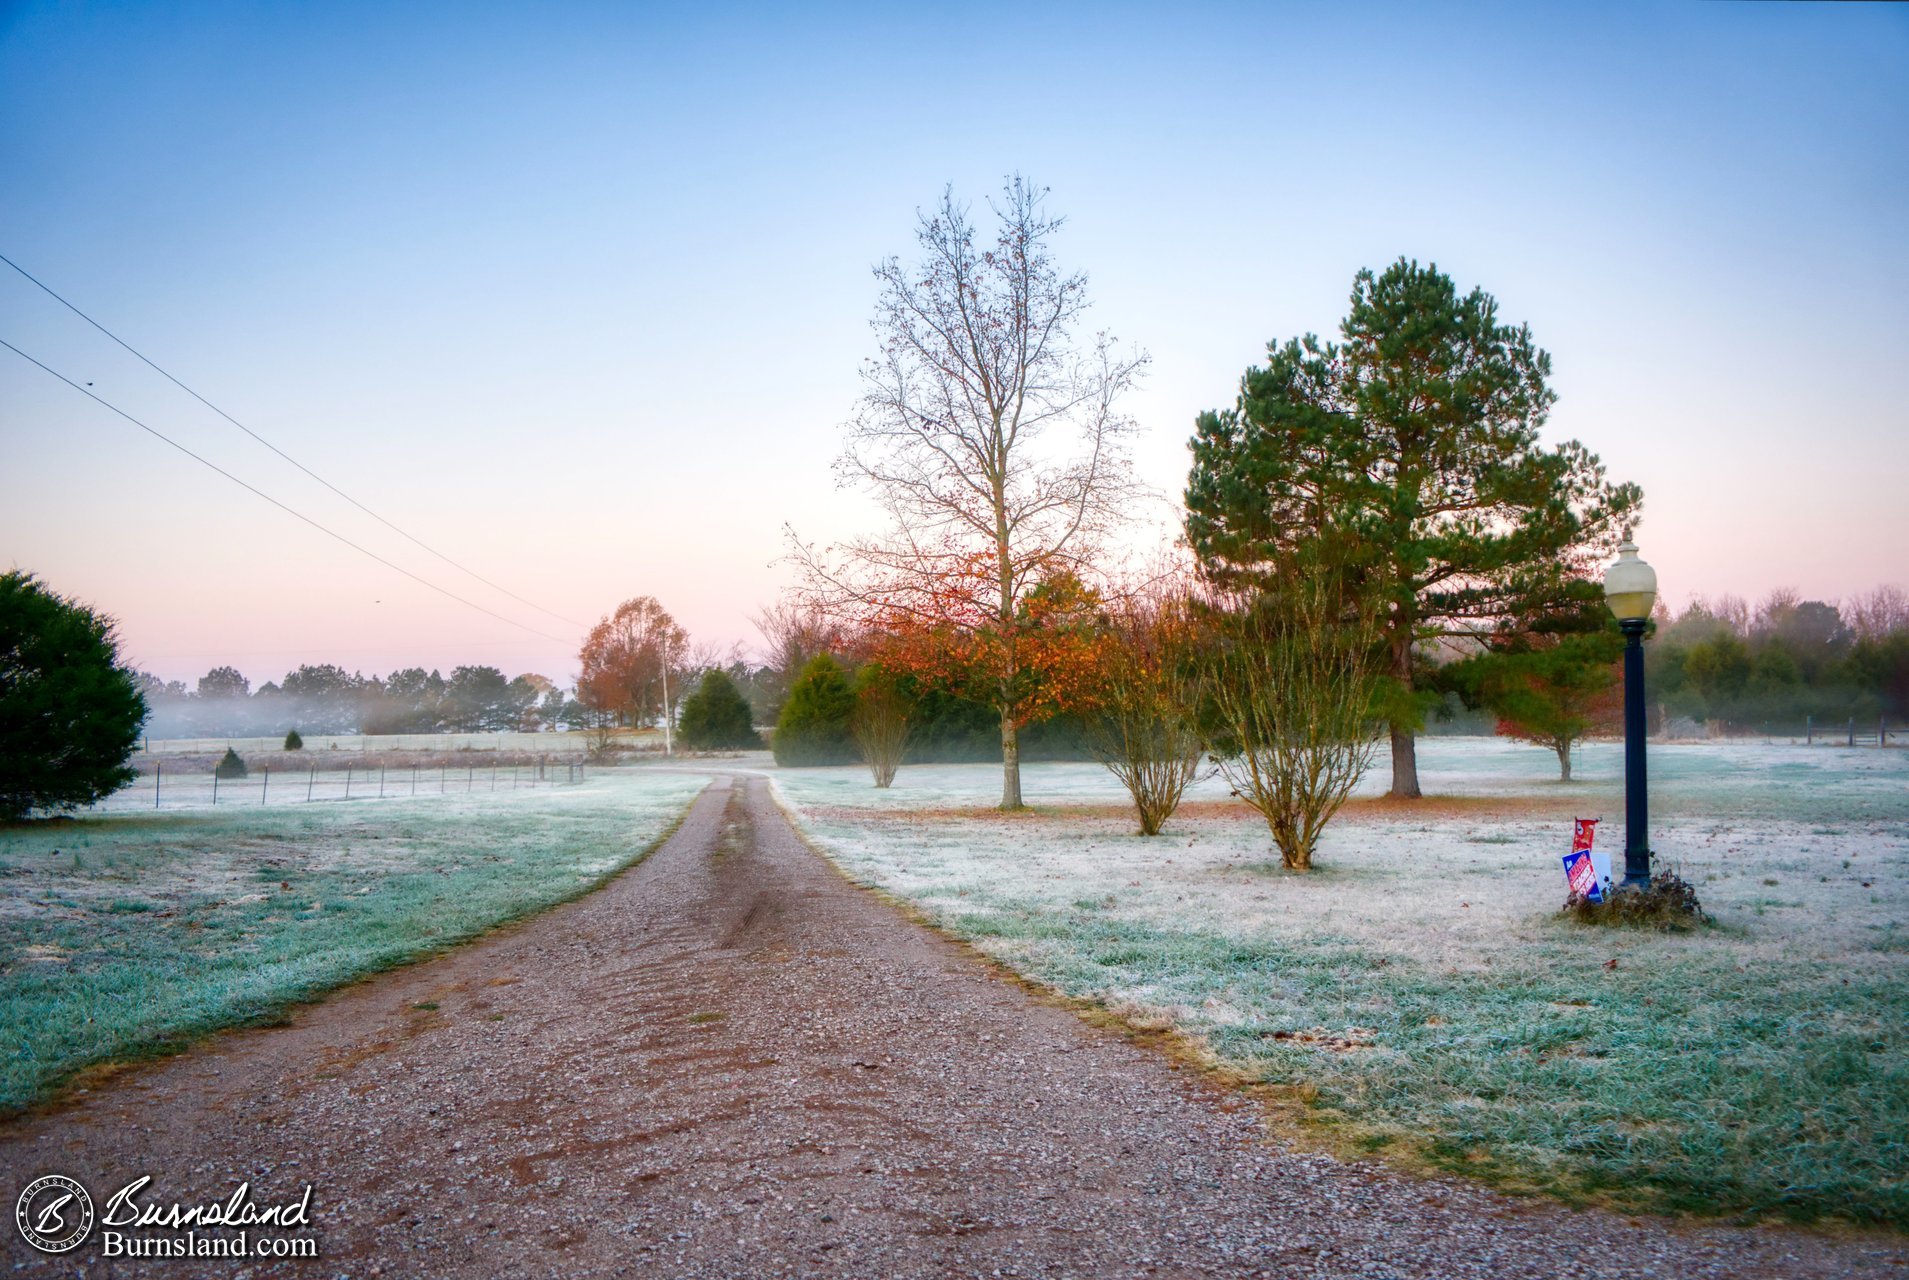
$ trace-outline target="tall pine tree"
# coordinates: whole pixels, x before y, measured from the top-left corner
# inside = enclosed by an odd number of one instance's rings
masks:
[[[1269,345],[1267,365],[1247,369],[1235,408],[1198,417],[1186,500],[1189,543],[1216,580],[1239,587],[1278,573],[1301,553],[1324,554],[1382,602],[1394,797],[1419,796],[1414,737],[1424,714],[1421,643],[1439,637],[1479,637],[1500,631],[1505,622],[1569,607],[1575,581],[1582,581],[1638,515],[1642,495],[1636,485],[1607,483],[1600,461],[1574,440],[1547,449],[1537,439],[1552,403],[1549,356],[1534,345],[1528,326],[1501,325],[1494,299],[1476,288],[1463,296],[1436,267],[1402,259],[1381,273],[1359,272],[1338,344],[1308,336]]]

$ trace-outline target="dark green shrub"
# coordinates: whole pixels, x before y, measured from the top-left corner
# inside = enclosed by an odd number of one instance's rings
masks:
[[[243,778],[247,776],[248,770],[243,760],[234,749],[229,747],[215,768],[215,775],[221,779]]]
[[[137,775],[127,764],[148,709],[131,673],[119,665],[112,619],[47,589],[30,573],[13,570],[0,575],[0,820],[17,820],[32,811],[69,809],[91,804],[131,782]]]
[[[283,749],[287,751],[293,751],[302,750],[304,744],[302,738],[295,728],[287,732]]]
[[[851,763],[858,758],[850,732],[850,719],[855,707],[855,696],[845,673],[832,657],[823,653],[810,660],[801,671],[779,716],[772,743],[776,763],[785,766],[831,765]]]
[[[682,745],[693,750],[724,750],[758,748],[763,744],[753,725],[749,704],[726,673],[713,669],[705,673],[698,688],[682,702],[678,731]]]
[[[953,762],[997,762],[1001,761],[1000,712],[982,702],[962,697],[944,688],[912,681],[904,682],[911,697],[911,731],[904,758],[910,763]],[[1079,718],[1065,715],[1023,725],[1020,736],[1020,756],[1023,762],[1039,760],[1091,760]]]

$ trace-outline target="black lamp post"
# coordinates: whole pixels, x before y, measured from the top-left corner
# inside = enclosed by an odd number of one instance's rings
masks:
[[[1643,889],[1650,885],[1650,858],[1645,748],[1646,724],[1642,638],[1654,604],[1656,593],[1656,572],[1638,557],[1637,546],[1627,538],[1619,547],[1619,559],[1605,571],[1604,588],[1607,601],[1625,636],[1624,675],[1625,705],[1626,821],[1625,872],[1621,887]]]

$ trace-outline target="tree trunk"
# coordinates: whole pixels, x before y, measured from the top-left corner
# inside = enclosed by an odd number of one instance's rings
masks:
[[[1392,798],[1415,799],[1422,797],[1416,766],[1415,736],[1412,731],[1393,725],[1390,732],[1393,772],[1393,779],[1389,794]]]
[[[1558,744],[1555,749],[1560,762],[1561,772],[1561,782],[1568,782],[1572,781],[1571,760],[1571,743],[1567,741]]]
[[[1416,799],[1422,796],[1416,766],[1415,734],[1413,730],[1394,721],[1390,733],[1393,774],[1389,797],[1401,799]],[[1396,632],[1391,642],[1393,673],[1408,696],[1413,690],[1411,661],[1412,631],[1409,618],[1400,618]]]
[[[1004,710],[1002,716],[1003,788],[1001,810],[1018,810],[1024,807],[1021,790],[1018,727],[1011,712]]]
[[[1004,773],[1001,810],[1010,811],[1023,809],[1014,687],[1018,672],[1017,629],[1010,536],[1005,503],[1005,484],[998,477],[1006,473],[1006,459],[1002,456],[993,489],[996,524],[995,549],[999,594],[998,623],[1002,629],[1005,650],[1003,678],[1001,682],[1002,745]]]

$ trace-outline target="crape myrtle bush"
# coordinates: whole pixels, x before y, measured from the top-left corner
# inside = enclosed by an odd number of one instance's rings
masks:
[[[128,765],[147,707],[131,673],[119,665],[113,620],[91,608],[50,591],[31,574],[15,570],[0,576],[0,820],[17,820],[37,810],[52,811],[87,806],[131,782],[136,775]]]

